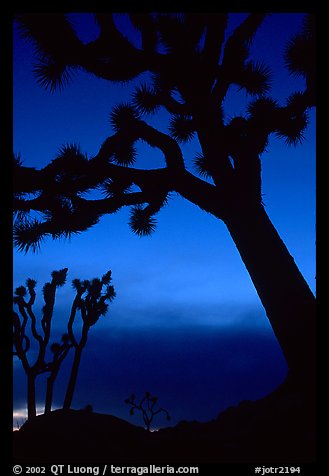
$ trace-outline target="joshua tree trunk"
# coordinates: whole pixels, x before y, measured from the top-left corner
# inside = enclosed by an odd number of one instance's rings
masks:
[[[58,371],[57,372],[50,375],[47,380],[47,385],[45,403],[45,414],[50,413],[51,411],[52,404],[53,398],[53,390]]]
[[[47,380],[46,398],[45,401],[45,414],[50,413],[51,411],[52,402],[53,394],[53,389],[54,379],[51,377],[50,376]]]
[[[278,340],[287,362],[290,376],[309,389],[313,387],[315,370],[315,298],[262,206],[258,206],[250,211],[244,210],[239,213],[232,214],[224,220],[258,293],[274,332]]]
[[[36,417],[36,393],[35,384],[36,376],[33,372],[29,372],[27,375],[27,386],[28,408],[28,419],[31,420],[31,419]]]
[[[200,185],[198,181],[185,171],[179,177],[177,191],[185,198],[220,219],[225,223],[246,267],[264,307],[268,318],[286,359],[289,370],[290,381],[294,380],[309,390],[314,389],[315,365],[316,324],[315,318],[316,304],[314,296],[299,270],[296,264],[259,201],[244,199],[233,192],[235,183],[222,194],[216,197],[216,192],[205,184]]]
[[[82,347],[78,346],[75,351],[70,377],[65,397],[64,402],[63,408],[68,410],[71,406],[75,387],[77,379],[78,372],[81,359],[82,351]]]
[[[84,322],[82,330],[81,338],[80,343],[76,343],[75,348],[74,358],[71,371],[69,382],[68,384],[63,407],[65,409],[69,409],[71,406],[74,392],[77,379],[78,372],[81,359],[82,351],[85,345],[86,345],[89,328],[88,324]]]

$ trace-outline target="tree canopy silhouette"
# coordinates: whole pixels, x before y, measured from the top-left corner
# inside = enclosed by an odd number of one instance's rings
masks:
[[[66,14],[18,14],[17,20],[22,36],[33,43],[38,61],[34,71],[39,84],[51,92],[62,88],[72,80],[72,72],[82,70],[109,81],[126,83],[147,72],[147,80],[136,87],[129,103],[119,104],[111,111],[110,120],[115,133],[105,139],[96,156],[88,158],[75,144],[66,144],[49,164],[38,170],[23,165],[17,156],[14,161],[14,209],[18,215],[14,233],[14,242],[21,251],[36,250],[45,237],[59,238],[81,232],[95,225],[104,214],[114,213],[124,206],[131,207],[129,226],[138,235],[148,235],[156,229],[156,215],[167,202],[169,196],[173,191],[224,222],[251,277],[287,361],[291,377],[308,386],[313,378],[315,365],[315,298],[264,209],[261,184],[261,158],[266,151],[270,133],[283,138],[289,146],[301,142],[308,123],[308,110],[315,105],[315,23],[313,15],[306,15],[303,30],[289,41],[285,53],[285,62],[292,75],[302,76],[305,80],[305,88],[290,95],[282,106],[269,95],[272,74],[268,67],[250,58],[250,47],[257,31],[266,17],[266,13],[251,13],[226,37],[229,13],[148,13],[128,13],[130,23],[140,35],[140,44],[134,44],[119,27],[113,13],[94,13],[100,33],[94,41],[82,42]],[[245,114],[226,119],[223,103],[230,85],[235,85],[249,93],[250,101]],[[164,167],[145,170],[134,167],[137,157],[135,143],[140,139],[163,153]],[[201,152],[195,159],[196,175],[187,170],[183,153],[179,144],[189,141],[193,137],[197,137]],[[162,107],[171,115],[169,135],[148,124],[144,116],[156,114]],[[100,188],[104,191],[104,198],[87,198],[83,193]],[[41,213],[42,218],[36,217],[33,212]]]

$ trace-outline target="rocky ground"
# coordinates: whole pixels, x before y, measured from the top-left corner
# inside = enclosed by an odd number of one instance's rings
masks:
[[[58,464],[71,463],[91,463],[144,464],[157,463],[162,464],[247,463],[289,465],[295,465],[315,462],[315,428],[314,403],[293,388],[283,388],[258,401],[245,401],[220,413],[217,418],[207,423],[191,422],[181,422],[174,427],[162,429],[156,432],[149,432],[114,416],[79,410],[57,410],[48,415],[42,415],[25,423],[19,431],[14,432],[14,461],[18,463]]]

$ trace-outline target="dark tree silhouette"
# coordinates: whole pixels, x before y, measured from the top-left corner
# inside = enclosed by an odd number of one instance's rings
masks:
[[[23,165],[15,158],[15,190],[14,207],[20,218],[15,228],[15,242],[20,250],[36,249],[46,235],[56,238],[83,231],[96,224],[102,215],[115,212],[124,206],[132,206],[130,226],[137,235],[148,235],[156,228],[155,216],[166,203],[169,193],[175,192],[224,222],[251,277],[288,364],[290,379],[308,388],[313,385],[315,362],[315,298],[264,209],[261,192],[261,159],[271,133],[281,137],[289,144],[294,145],[302,141],[309,109],[315,105],[315,84],[314,61],[315,28],[313,15],[306,15],[304,29],[287,45],[285,60],[290,72],[305,78],[305,89],[291,94],[282,105],[269,95],[271,72],[265,65],[250,59],[250,44],[267,14],[251,12],[226,39],[227,13],[188,13],[174,14],[128,13],[129,20],[139,34],[140,45],[134,44],[117,25],[114,13],[95,13],[100,35],[92,42],[81,42],[67,16],[59,13],[18,15],[17,19],[22,35],[33,42],[38,60],[35,70],[37,81],[50,92],[63,87],[71,80],[71,71],[82,69],[106,80],[127,82],[148,71],[148,81],[136,87],[130,104],[120,104],[112,110],[111,121],[115,133],[104,141],[95,157],[87,158],[76,145],[64,145],[55,159],[39,171]],[[132,167],[136,159],[135,142],[140,139],[164,153],[164,168],[145,170]],[[224,116],[223,102],[232,83],[244,89],[251,98],[246,114],[228,119]],[[198,177],[187,170],[179,143],[189,141],[193,136],[197,136],[201,151],[195,160]],[[142,119],[142,115],[155,114],[162,107],[172,115],[168,134],[156,129]],[[103,186],[105,199],[87,199],[82,193]],[[33,212],[42,212],[43,219],[34,217]]]
[[[32,279],[28,279],[26,283],[26,287],[22,286],[18,287],[15,291],[14,302],[17,306],[19,313],[13,311],[13,335],[14,353],[20,360],[27,376],[27,389],[28,419],[33,419],[36,415],[36,380],[37,376],[46,371],[48,367],[45,361],[47,348],[51,334],[51,325],[55,301],[56,289],[65,284],[68,268],[51,272],[52,280],[44,285],[43,290],[43,295],[45,304],[42,310],[42,317],[40,324],[41,330],[38,330],[37,319],[33,311],[33,307],[36,297],[35,289],[36,281]],[[31,345],[31,336],[36,341],[37,345],[36,356],[32,364],[27,355],[30,349],[36,351]],[[29,324],[30,332],[26,329]],[[25,298],[28,294],[28,300]]]
[[[150,392],[146,392],[144,397],[143,397],[138,404],[136,401],[136,396],[133,394],[125,400],[125,403],[131,406],[130,413],[133,416],[136,410],[141,412],[144,423],[146,427],[147,431],[150,431],[151,425],[153,421],[155,416],[161,413],[165,414],[168,421],[170,420],[170,416],[167,410],[163,408],[158,408],[157,405],[158,401],[158,397],[150,395]]]
[[[61,339],[61,343],[53,343],[50,348],[53,354],[53,358],[52,361],[45,365],[44,371],[49,372],[49,375],[47,379],[47,383],[45,403],[45,414],[50,413],[52,408],[53,392],[54,384],[57,377],[62,363],[68,354],[69,350],[72,348],[72,344],[69,338],[68,334],[64,334]]]
[[[31,279],[27,280],[26,287],[22,286],[15,289],[14,303],[17,307],[19,312],[13,312],[13,334],[14,354],[20,359],[27,376],[27,386],[28,420],[36,417],[36,379],[40,374],[48,373],[45,401],[45,413],[51,413],[54,385],[62,363],[68,354],[71,348],[74,348],[74,359],[65,397],[64,408],[70,407],[76,382],[82,351],[86,344],[89,330],[98,320],[100,316],[106,314],[108,307],[107,301],[111,302],[115,296],[114,288],[111,284],[111,271],[106,272],[101,279],[96,278],[91,281],[86,280],[82,282],[77,278],[71,282],[76,291],[76,295],[73,301],[67,326],[69,332],[63,335],[60,343],[55,342],[50,345],[51,329],[57,287],[65,285],[68,267],[58,271],[52,271],[52,280],[43,286],[43,295],[45,303],[42,310],[43,316],[39,324],[33,311],[36,295],[35,291],[36,281]],[[80,341],[76,336],[77,330],[73,329],[77,311],[80,311],[83,323]],[[29,350],[33,356],[36,350],[31,343],[31,336],[36,342],[38,347],[34,363],[30,363],[28,356]],[[47,361],[47,353],[48,347],[52,354],[52,359]],[[38,326],[42,328],[42,333],[38,330]],[[25,299],[28,294],[29,300]]]
[[[64,401],[63,409],[69,409],[71,406],[83,349],[87,343],[88,333],[91,326],[95,325],[101,316],[106,314],[108,309],[108,302],[112,302],[115,296],[115,292],[114,287],[110,283],[112,279],[110,270],[101,279],[96,278],[91,281],[86,280],[82,281],[78,279],[73,280],[72,285],[76,291],[76,295],[72,305],[70,317],[68,323],[68,337],[74,348],[74,357],[69,380]],[[80,338],[76,337],[76,331],[74,331],[74,327],[77,311],[80,311],[82,322],[82,328]]]

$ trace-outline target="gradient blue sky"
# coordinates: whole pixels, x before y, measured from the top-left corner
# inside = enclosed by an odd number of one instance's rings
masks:
[[[95,411],[111,413],[139,424],[137,416],[131,419],[123,400],[132,392],[140,395],[147,390],[158,395],[160,402],[172,413],[172,423],[185,419],[210,420],[227,406],[249,398],[258,398],[274,388],[284,377],[286,369],[282,355],[248,274],[223,223],[178,196],[173,196],[167,207],[159,213],[157,230],[151,237],[138,238],[128,228],[129,209],[105,217],[93,228],[66,241],[45,241],[38,254],[14,252],[14,287],[24,283],[28,276],[38,281],[39,303],[41,309],[41,289],[54,269],[69,267],[68,285],[58,291],[54,321],[54,333],[63,333],[72,292],[69,283],[74,278],[87,279],[100,276],[111,268],[117,296],[106,316],[92,329],[82,362],[73,405],[76,409],[91,402]],[[61,145],[76,142],[90,158],[97,153],[101,144],[112,133],[108,116],[114,104],[130,99],[131,86],[110,83],[82,72],[77,74],[72,83],[61,92],[49,93],[38,86],[32,73],[33,55],[31,47],[14,33],[14,148],[27,166],[42,167],[54,158]],[[263,200],[269,215],[312,290],[315,291],[315,115],[313,110],[303,144],[293,149],[272,136],[267,152],[262,157]],[[287,41],[301,26],[303,14],[273,14],[266,19],[256,35],[252,49],[255,58],[264,61],[274,71],[271,95],[282,104],[289,93],[303,88],[303,82],[288,75],[283,63],[283,52]],[[24,415],[25,396],[24,377],[19,361],[14,363],[14,405],[17,419]],[[225,102],[227,118],[244,112],[248,98],[242,91],[232,90]],[[162,166],[162,155],[144,145],[139,147],[142,156],[139,167],[153,167]],[[72,18],[84,39],[91,39],[94,33],[86,27],[93,26],[87,15],[73,14]],[[193,171],[192,160],[198,150],[198,142],[193,141],[183,148],[187,166]],[[148,121],[166,133],[168,117],[164,112]],[[55,397],[55,406],[62,404],[61,381]],[[245,14],[232,15],[232,24],[241,21]],[[125,26],[125,17],[121,15],[118,20]]]

